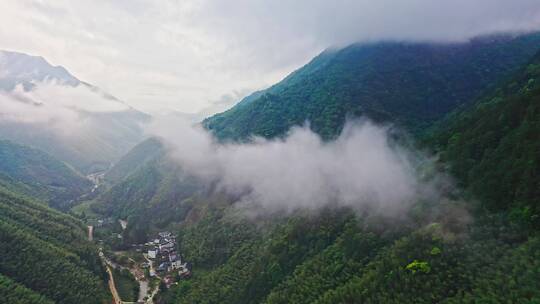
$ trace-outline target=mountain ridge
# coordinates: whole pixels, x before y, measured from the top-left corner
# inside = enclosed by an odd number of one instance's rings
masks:
[[[328,139],[338,135],[347,116],[367,116],[377,121],[391,121],[418,131],[429,122],[442,117],[456,106],[474,99],[483,90],[509,76],[540,48],[540,34],[535,33],[521,36],[508,36],[474,39],[466,43],[439,44],[425,43],[399,43],[389,42],[353,45],[337,50],[325,51],[303,67],[295,71],[276,84],[267,89],[249,96],[231,109],[205,119],[202,123],[220,139],[242,140],[252,135],[267,137],[282,136],[291,126],[301,125],[308,121],[315,132]]]

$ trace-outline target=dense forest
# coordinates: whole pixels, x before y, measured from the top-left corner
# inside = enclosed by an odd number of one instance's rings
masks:
[[[231,110],[203,122],[221,139],[245,139],[248,135],[279,136],[291,126],[309,120],[313,130],[328,140],[338,133],[347,115],[364,115],[378,121],[390,121],[413,134],[413,145],[437,155],[434,171],[449,172],[455,179],[456,187],[447,200],[416,202],[403,221],[372,214],[360,214],[347,208],[328,208],[315,212],[299,210],[286,216],[244,217],[234,207],[235,198],[199,183],[170,160],[158,139],[151,139],[141,144],[111,169],[110,186],[91,206],[95,212],[130,220],[124,235],[124,242],[142,242],[156,229],[173,229],[178,235],[179,252],[194,268],[192,278],[159,293],[159,303],[476,303],[533,303],[540,300],[540,285],[536,279],[540,274],[538,225],[540,114],[540,55],[535,55],[540,45],[537,34],[514,38],[478,40],[467,47],[452,45],[426,47],[417,45],[387,44],[363,46],[355,45],[339,51],[327,51],[277,85],[248,97]],[[367,66],[385,77],[358,73]],[[340,108],[338,112],[326,111],[326,106]]]
[[[0,257],[0,289],[4,299],[21,299],[10,303],[108,303],[110,296],[107,289],[104,270],[97,255],[97,248],[87,241],[86,227],[78,220],[47,207],[43,204],[0,188]]]
[[[52,207],[64,209],[68,209],[69,203],[88,191],[92,186],[91,182],[78,173],[69,166],[46,153],[37,149],[21,145],[5,140],[0,140],[0,185],[8,186],[19,193],[23,193],[49,203]]]
[[[540,301],[540,285],[536,279],[540,274],[538,223],[538,209],[540,161],[540,108],[540,53],[507,82],[482,94],[478,101],[455,111],[418,137],[422,144],[440,154],[439,165],[455,175],[467,201],[417,203],[409,212],[414,221],[385,225],[385,219],[359,216],[345,209],[341,212],[325,210],[316,215],[297,214],[284,221],[273,221],[262,226],[236,219],[226,211],[209,212],[195,225],[187,225],[180,230],[180,248],[201,270],[192,278],[162,296],[163,303],[476,303],[528,303]]]
[[[249,140],[252,135],[274,138],[284,135],[290,127],[309,121],[311,129],[328,141],[338,135],[347,117],[367,117],[377,122],[390,123],[401,131],[390,138],[391,144],[406,144],[435,156],[426,167],[427,175],[450,174],[452,183],[439,185],[442,197],[417,201],[399,218],[330,204],[318,210],[297,209],[285,214],[245,213],[235,204],[239,198],[193,176],[169,158],[163,139],[151,138],[141,142],[105,173],[102,184],[88,202],[88,212],[112,225],[95,234],[109,247],[123,250],[148,241],[157,231],[170,230],[176,235],[179,255],[193,267],[190,277],[168,287],[160,287],[157,303],[319,303],[540,303],[540,176],[540,33],[518,36],[492,36],[455,44],[393,43],[356,44],[339,50],[327,50],[276,85],[250,95],[228,111],[204,120],[203,125],[221,140]],[[78,197],[91,189],[91,183],[66,164],[39,150],[0,140],[0,188],[0,297],[11,303],[109,303],[108,279],[93,243],[87,241],[84,213],[78,219],[49,207],[67,210]],[[138,286],[128,270],[115,270],[116,286],[123,299],[136,300]],[[128,221],[124,230],[116,220]]]
[[[479,38],[467,43],[456,44],[386,43],[353,45],[339,50],[327,50],[279,83],[265,91],[255,92],[230,110],[207,119],[202,123],[221,138],[237,139],[252,135],[262,135],[268,137],[281,135],[291,127],[309,121],[312,129],[325,138],[333,137],[339,132],[347,116],[366,116],[374,120],[389,121],[399,125],[406,125],[408,131],[417,134],[426,126],[456,107],[465,106],[510,77],[540,49],[540,34],[536,33],[517,37],[499,36]],[[186,176],[176,165],[164,156],[164,149],[157,139],[148,139],[137,146],[123,158],[107,173],[106,178],[112,186],[92,207],[96,212],[126,219],[131,216],[128,238],[141,241],[146,237],[148,229],[154,226],[164,227],[172,222],[182,221],[192,207],[193,201],[190,197],[203,195],[208,190],[190,176]],[[264,103],[266,94],[274,96],[281,102]]]
[[[513,219],[527,226],[540,227],[540,207],[538,203],[540,193],[540,53],[532,61],[510,81],[489,93],[473,106],[454,113],[436,125],[426,136],[426,142],[440,153],[441,161],[446,164],[450,172],[457,177],[461,185],[471,190],[482,201],[482,207],[492,211],[504,211]]]
[[[242,139],[252,135],[271,137],[285,134],[291,126],[304,124],[308,120],[312,129],[325,138],[332,138],[339,133],[347,117],[367,116],[376,121],[388,121],[405,126],[413,132],[421,130],[459,106],[472,101],[485,90],[492,87],[515,71],[540,49],[540,33],[515,37],[499,36],[478,38],[467,43],[445,44],[413,43],[397,43],[393,42],[351,45],[342,49],[325,51],[303,67],[268,89],[251,95],[229,110],[206,119],[203,123],[218,137],[224,139]]]

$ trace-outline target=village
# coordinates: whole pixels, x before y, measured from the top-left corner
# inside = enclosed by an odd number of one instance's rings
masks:
[[[149,277],[160,277],[165,284],[169,289],[172,284],[176,283],[181,279],[189,278],[191,274],[190,266],[188,262],[183,261],[177,250],[176,237],[170,232],[166,231],[164,232],[159,232],[158,237],[144,244],[145,250],[144,256],[147,261],[148,262],[143,264],[143,268],[149,268]]]
[[[154,299],[160,290],[167,289],[183,280],[190,279],[192,268],[190,263],[184,260],[179,250],[176,236],[168,231],[158,232],[144,244],[130,244],[121,249],[110,249],[111,240],[122,242],[122,233],[110,231],[100,236],[108,235],[108,241],[101,239],[96,241],[101,245],[99,255],[106,266],[110,277],[110,288],[116,303],[144,303],[149,304],[154,303]],[[109,219],[102,219],[91,222],[94,225],[88,225],[89,240],[93,240],[94,228],[99,228],[102,232],[103,227],[110,227],[116,222]],[[130,301],[125,300],[126,285],[129,280],[133,282],[130,286],[137,286],[138,294]],[[126,229],[127,221],[117,220],[122,231]],[[125,279],[127,274],[132,279]]]

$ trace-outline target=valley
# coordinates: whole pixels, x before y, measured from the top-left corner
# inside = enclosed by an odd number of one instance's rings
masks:
[[[142,244],[125,244],[120,248],[114,248],[115,243],[110,243],[100,239],[94,240],[94,230],[98,235],[111,234],[110,239],[120,239],[122,235],[110,232],[111,226],[117,225],[110,219],[87,219],[89,223],[98,223],[96,228],[92,225],[88,225],[88,241],[97,243],[99,247],[98,254],[106,268],[109,276],[109,287],[115,303],[154,303],[154,298],[159,291],[177,284],[181,280],[187,280],[191,275],[190,264],[182,260],[181,252],[177,251],[176,237],[171,233],[166,231],[158,232],[155,237]],[[120,293],[116,282],[127,280],[131,280],[131,290],[122,288]],[[128,221],[118,219],[118,223],[122,231],[126,229]],[[132,284],[139,285],[135,288]]]
[[[18,304],[106,304],[110,303],[185,304],[486,303],[539,303],[540,297],[540,32],[493,34],[455,42],[391,41],[356,43],[323,51],[306,64],[268,88],[252,93],[225,111],[196,122],[139,112],[98,88],[88,84],[42,58],[8,51],[0,53],[0,102],[16,102],[15,111],[0,109],[0,301]],[[58,91],[91,90],[68,100],[53,98],[30,102],[51,85]],[[21,106],[30,113],[47,113],[45,121],[14,120]],[[76,113],[74,133],[67,136],[74,121],[49,114]],[[74,103],[80,96],[91,96],[95,104]]]

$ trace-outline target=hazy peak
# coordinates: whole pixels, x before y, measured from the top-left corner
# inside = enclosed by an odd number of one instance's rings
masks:
[[[79,85],[81,81],[71,74],[62,66],[53,66],[41,56],[34,56],[18,52],[0,50],[0,89],[11,91],[18,85],[22,85],[25,90],[30,90],[37,82],[56,82],[64,85],[75,86]]]

